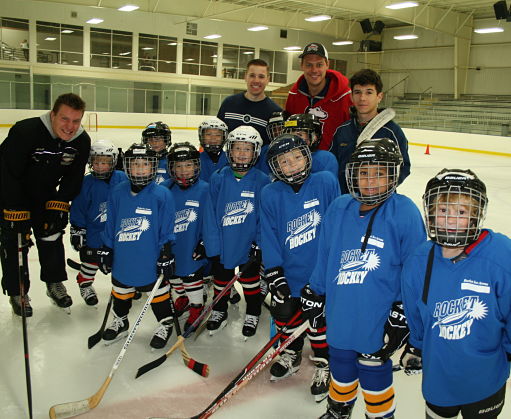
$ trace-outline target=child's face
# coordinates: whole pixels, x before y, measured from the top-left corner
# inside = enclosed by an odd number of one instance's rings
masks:
[[[213,128],[209,128],[204,130],[203,131],[203,140],[205,144],[212,145],[220,145],[222,144],[223,136],[223,131],[219,129]]]
[[[453,200],[448,200],[451,202],[444,202],[447,200],[440,200],[436,205],[436,209],[435,213],[436,219],[436,227],[441,230],[446,230],[447,232],[454,233],[458,231],[465,231],[469,227],[470,219],[470,198],[461,195],[457,195],[457,199]]]
[[[112,169],[113,161],[112,157],[108,156],[94,156],[92,159],[92,169],[95,173],[100,174],[104,174],[108,172]]]
[[[129,163],[130,165],[130,170],[131,176],[140,177],[147,177],[152,174],[153,164],[150,160],[141,158],[133,159]]]
[[[297,173],[302,172],[305,168],[307,163],[306,159],[302,153],[299,149],[294,149],[292,150],[277,156],[277,162],[280,169],[285,176],[290,176]]]
[[[234,162],[238,164],[247,164],[251,162],[253,158],[254,154],[254,145],[247,142],[243,142],[237,141],[232,144],[231,151],[231,157]]]
[[[197,166],[193,160],[188,160],[186,161],[179,161],[175,162],[174,167],[175,176],[179,179],[189,179],[193,177],[197,168]]]
[[[303,139],[308,146],[310,146],[311,141],[309,133],[307,131],[303,130],[295,129],[297,130],[293,130],[291,134],[296,135]]]
[[[388,190],[389,186],[388,172],[387,168],[380,165],[363,165],[358,170],[358,184],[361,195],[366,196],[370,196],[384,194]]]
[[[153,151],[158,152],[163,151],[166,146],[166,144],[164,138],[160,137],[151,137],[148,139],[148,143],[150,147]]]
[[[372,118],[377,112],[377,108],[379,104],[383,97],[383,92],[378,93],[376,89],[375,85],[363,85],[355,84],[352,93],[352,100],[355,107],[359,116],[365,116],[368,118]]]

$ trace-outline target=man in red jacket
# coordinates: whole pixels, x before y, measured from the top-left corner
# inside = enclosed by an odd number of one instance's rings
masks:
[[[327,51],[321,43],[310,43],[304,49],[300,56],[303,73],[290,90],[286,104],[286,109],[290,114],[309,113],[316,115],[322,123],[322,138],[318,149],[329,150],[336,128],[350,118],[349,109],[352,104],[350,95],[351,91],[348,79],[340,72],[328,69],[329,64]]]

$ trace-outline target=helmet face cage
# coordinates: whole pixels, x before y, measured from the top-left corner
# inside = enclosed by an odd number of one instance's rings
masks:
[[[133,144],[125,153],[123,161],[127,177],[134,186],[146,186],[156,178],[159,157],[157,157],[157,153],[150,149],[149,146]]]
[[[446,247],[464,247],[475,241],[479,237],[486,214],[488,201],[484,184],[477,177],[472,171],[451,170],[445,169],[434,178],[429,181],[423,199],[424,213],[428,236],[437,243]]]
[[[113,143],[107,140],[99,140],[91,145],[91,148],[88,161],[89,169],[91,175],[99,179],[108,179],[111,175],[115,169],[117,161],[118,156],[118,152]],[[108,161],[109,167],[107,170],[99,172],[94,169],[94,164],[99,160]]]
[[[164,142],[164,147],[162,150],[156,151],[158,159],[167,155],[169,146],[171,145],[171,131],[167,124],[160,121],[157,122],[152,123],[147,126],[142,133],[142,144],[147,145],[152,148],[151,144],[151,140],[156,139],[162,139]]]
[[[288,120],[284,122],[284,126],[283,133],[286,133],[301,136],[306,133],[308,138],[304,138],[311,151],[315,151],[317,148],[321,139],[322,133],[322,127],[318,117],[312,114],[296,114],[290,116]]]
[[[284,110],[278,112],[274,112],[270,118],[266,127],[266,131],[270,142],[274,141],[277,137],[283,133],[285,118]]]
[[[234,170],[238,172],[245,172],[254,166],[260,154],[262,145],[262,140],[258,131],[254,128],[250,126],[240,126],[229,133],[226,144],[226,156],[230,166]],[[249,160],[237,163],[233,157],[233,153],[237,148],[239,143],[243,143],[252,145],[252,158]]]
[[[311,152],[309,148],[302,138],[294,135],[286,134],[282,134],[276,138],[269,148],[267,157],[269,166],[275,177],[281,181],[291,185],[296,184],[302,184],[309,176],[311,172],[312,162]],[[303,167],[298,166],[299,162],[303,159],[304,163]]]
[[[168,157],[168,171],[172,180],[180,186],[187,187],[197,182],[200,175],[200,154],[194,146],[187,142],[183,143],[177,143],[170,149]],[[176,172],[176,167],[186,166],[188,164],[193,165],[193,171],[190,175],[184,176],[179,176]]]
[[[206,152],[219,153],[223,148],[225,144],[227,138],[228,132],[228,127],[223,121],[218,118],[211,118],[202,122],[198,129],[199,135],[199,140],[201,145]],[[209,129],[215,129],[220,130],[222,135],[220,144],[208,144],[205,138],[205,131]]]

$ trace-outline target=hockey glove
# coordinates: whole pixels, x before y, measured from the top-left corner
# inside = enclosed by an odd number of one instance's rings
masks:
[[[265,277],[272,295],[272,301],[278,304],[282,304],[291,297],[291,292],[281,267],[274,267],[265,271]]]
[[[254,242],[253,242],[250,249],[248,257],[249,257],[250,266],[260,266],[262,261],[262,252],[259,246]]]
[[[194,250],[192,256],[193,260],[198,261],[204,259],[206,256],[206,251],[203,240],[200,240]]]
[[[46,202],[45,209],[45,213],[43,217],[43,232],[42,237],[48,237],[54,235],[64,230],[68,222],[68,216],[69,212],[70,204],[66,202],[60,201],[51,200]]]
[[[107,275],[111,273],[113,264],[113,250],[105,246],[100,249],[96,249],[96,252],[98,259],[99,268],[103,274]]]
[[[79,252],[82,247],[86,246],[86,230],[87,229],[72,225],[70,227],[70,238],[71,246],[72,246],[74,250]]]
[[[301,290],[301,300],[303,315],[304,319],[309,321],[310,327],[316,329],[324,327],[326,325],[325,316],[325,296],[316,294],[310,287],[308,284]]]
[[[3,212],[4,226],[10,231],[15,234],[21,233],[22,239],[22,244],[26,245],[30,243],[31,226],[30,219],[30,212],[23,210],[12,210],[4,209]]]
[[[402,353],[400,360],[400,364],[404,369],[405,375],[414,375],[422,373],[422,353],[420,349],[414,347],[409,343],[407,343]]]
[[[169,280],[173,277],[175,270],[175,260],[171,250],[171,242],[167,242],[163,247],[160,253],[160,256],[157,261],[157,275],[163,275],[164,280]]]
[[[373,358],[381,360],[384,363],[398,350],[406,344],[409,334],[409,330],[406,319],[402,302],[394,302],[390,311],[389,316],[384,327],[383,345],[381,349],[372,354],[362,354],[363,357],[368,359]]]

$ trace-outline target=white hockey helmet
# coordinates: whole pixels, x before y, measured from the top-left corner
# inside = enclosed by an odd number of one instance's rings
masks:
[[[218,153],[223,149],[228,133],[228,128],[226,124],[220,119],[215,117],[211,117],[203,121],[200,125],[198,129],[199,139],[201,145],[206,152]],[[222,136],[220,144],[211,144],[207,143],[204,137],[205,131],[209,129],[217,129],[222,132]]]
[[[116,166],[117,161],[118,157],[118,151],[114,145],[110,140],[104,139],[100,139],[92,144],[91,146],[88,163],[90,172],[93,176],[99,179],[107,179],[110,177]],[[95,158],[101,156],[105,156],[111,158],[109,170],[101,171],[95,170],[93,166],[96,159]]]
[[[230,132],[227,138],[226,147],[226,157],[232,169],[239,172],[245,172],[254,166],[260,154],[263,142],[259,133],[254,127],[246,125],[242,125]],[[247,143],[253,145],[253,151],[252,158],[246,161],[238,162],[234,161],[232,154],[234,143]]]

